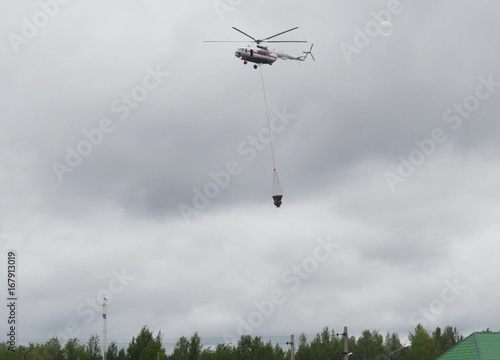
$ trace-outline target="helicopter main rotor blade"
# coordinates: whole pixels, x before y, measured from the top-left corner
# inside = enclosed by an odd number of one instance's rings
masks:
[[[282,32],[266,38],[262,40],[264,41],[275,37],[290,31],[297,29],[299,27],[296,27],[292,28],[288,30]]]
[[[307,43],[307,41],[280,41],[278,40],[272,41],[258,40],[257,43],[263,42],[268,43]],[[213,40],[206,40],[203,42],[223,42],[236,43],[240,43],[245,42],[240,40],[238,41],[227,41],[221,40],[223,41]]]
[[[256,43],[260,43],[261,41],[262,40],[258,40],[242,31],[234,27],[232,27],[232,28],[248,37],[255,41]]]
[[[279,33],[269,37],[262,39],[256,39],[248,34],[239,29],[235,27],[231,27],[235,30],[246,36],[254,41],[255,43],[260,44],[261,42],[274,43],[305,43],[308,41],[304,41],[300,40],[301,41],[285,40],[281,41],[277,40],[268,41],[268,40],[283,34],[289,32],[298,28],[299,27],[295,27]],[[206,42],[239,42],[237,41],[203,41]]]

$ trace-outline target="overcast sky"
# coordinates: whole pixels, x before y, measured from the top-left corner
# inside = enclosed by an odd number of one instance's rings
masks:
[[[312,336],[326,327],[359,336],[364,329],[395,332],[404,338],[420,323],[430,330],[451,324],[463,335],[488,328],[498,331],[498,276],[500,185],[499,140],[500,88],[499,1],[425,0],[235,1],[80,1],[44,0],[2,4],[0,166],[1,202],[0,233],[2,296],[7,303],[7,262],[10,249],[16,253],[16,333],[18,345],[31,341],[43,342],[56,334],[62,342],[75,336],[85,342],[92,333],[102,336],[101,301],[108,295],[108,339],[126,345],[144,324],[170,342],[198,332],[204,344],[230,342],[245,333],[282,343],[302,333]],[[276,39],[305,40],[309,43],[268,44],[270,48],[297,56],[314,44],[313,57],[303,62],[279,60],[256,70],[234,57],[235,48],[250,44],[232,25],[260,40],[296,26],[300,27]],[[281,209],[272,203],[273,167],[262,81],[265,87],[276,166],[284,195]],[[0,312],[1,327],[7,330],[9,309],[4,305]],[[238,40],[242,43],[207,43],[203,40]]]

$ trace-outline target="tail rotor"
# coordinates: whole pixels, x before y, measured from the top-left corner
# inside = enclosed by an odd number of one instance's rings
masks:
[[[315,59],[312,53],[312,49],[314,44],[311,44],[310,50],[308,51],[304,51],[302,52],[306,55],[304,55],[303,60],[305,60],[306,59],[309,54],[313,60],[314,62],[315,60]]]

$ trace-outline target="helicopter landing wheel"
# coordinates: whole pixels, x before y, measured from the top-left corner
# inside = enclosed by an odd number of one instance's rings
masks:
[[[257,65],[252,66],[255,68],[253,69],[257,69]]]

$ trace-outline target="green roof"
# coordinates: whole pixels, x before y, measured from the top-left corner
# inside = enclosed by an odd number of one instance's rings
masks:
[[[500,332],[474,332],[462,341],[436,359],[437,360],[500,360]]]

